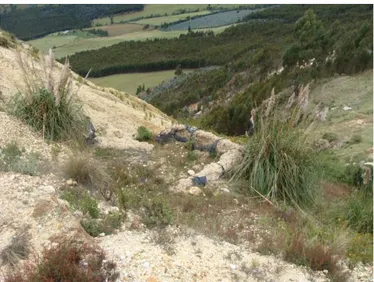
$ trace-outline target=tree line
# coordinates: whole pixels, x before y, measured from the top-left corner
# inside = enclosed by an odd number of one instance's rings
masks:
[[[42,37],[48,34],[55,32],[72,29],[80,29],[90,27],[93,19],[115,14],[126,12],[132,12],[139,11],[144,9],[144,5],[136,4],[121,5],[117,4],[113,5],[106,5],[102,4],[94,5],[83,4],[71,5],[66,5],[61,4],[57,5],[31,5],[24,9],[20,9],[16,6],[12,6],[13,8],[4,12],[1,16],[0,24],[1,28],[16,35],[19,39],[28,40]]]

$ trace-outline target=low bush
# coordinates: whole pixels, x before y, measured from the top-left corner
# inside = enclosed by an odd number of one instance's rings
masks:
[[[120,274],[116,270],[116,264],[111,261],[107,261],[103,252],[101,249],[72,241],[67,241],[53,248],[44,250],[42,259],[37,261],[36,265],[27,265],[24,270],[11,273],[5,276],[5,282],[29,282],[52,281],[70,281],[89,282],[116,281]]]
[[[110,213],[106,215],[103,219],[86,219],[81,221],[81,224],[87,233],[94,237],[96,237],[103,233],[106,235],[112,234],[113,233],[115,229],[119,229],[121,225],[122,220],[122,216],[120,213],[114,212],[115,213]]]
[[[361,135],[356,134],[354,135],[350,138],[350,139],[349,143],[351,144],[355,144],[360,143],[364,140],[363,139]]]
[[[137,134],[136,139],[137,140],[141,142],[152,140],[152,132],[144,126],[140,126],[137,130]]]
[[[5,146],[0,152],[0,171],[11,171],[18,172],[23,174],[32,175],[37,175],[39,170],[39,161],[40,155],[36,153],[30,152],[32,153],[26,153],[24,149],[21,150],[18,146],[16,142],[12,141]]]
[[[330,132],[326,132],[328,133],[324,133],[322,137],[322,139],[324,139],[330,142],[337,141],[339,138],[337,134]]]
[[[75,190],[71,189],[72,190],[67,190],[63,191],[62,196],[64,200],[68,201],[72,208],[75,209],[82,211],[83,213],[87,213],[93,218],[98,218],[100,212],[97,201],[91,197],[90,197],[86,191],[83,192],[76,189]]]
[[[150,202],[146,203],[145,203],[144,207],[145,213],[143,217],[143,222],[149,227],[161,226],[165,226],[171,224],[173,220],[173,213],[169,206],[165,203],[160,200],[155,199]]]

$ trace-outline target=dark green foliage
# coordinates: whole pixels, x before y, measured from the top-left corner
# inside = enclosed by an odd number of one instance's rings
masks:
[[[349,142],[350,144],[354,144],[361,143],[363,140],[362,136],[357,134],[355,135],[353,135],[350,140]]]
[[[108,32],[108,31],[100,29],[90,29],[85,31],[87,31],[87,32],[98,36],[105,37],[109,35]]]
[[[28,282],[51,281],[69,281],[92,282],[96,282],[109,281],[114,282],[119,276],[118,272],[115,272],[116,264],[110,261],[106,261],[104,252],[96,247],[91,247],[86,244],[77,243],[76,241],[66,241],[48,250],[44,250],[42,259],[36,261],[36,265],[28,265],[21,271],[17,271],[12,273],[8,273],[5,277],[5,282]],[[84,262],[86,266],[82,266]]]
[[[137,134],[136,139],[137,140],[141,142],[152,140],[152,132],[144,126],[140,126],[137,130]]]
[[[87,123],[83,116],[83,112],[81,106],[75,103],[75,101],[63,94],[61,94],[60,106],[56,106],[55,101],[55,95],[44,89],[40,89],[38,92],[32,93],[31,100],[30,101],[20,94],[15,97],[12,103],[12,113],[34,129],[43,133],[45,138],[52,140],[65,140],[70,138],[75,139],[79,139],[87,130]]]
[[[24,9],[17,9],[9,11],[1,15],[1,27],[5,30],[12,32],[19,38],[24,40],[28,40],[40,37],[57,31],[61,31],[73,29],[79,29],[91,26],[90,21],[96,18],[102,17],[113,14],[124,12],[138,11],[143,10],[144,5],[135,4],[127,5],[108,5],[104,4],[96,5],[79,4],[77,5],[31,5]]]

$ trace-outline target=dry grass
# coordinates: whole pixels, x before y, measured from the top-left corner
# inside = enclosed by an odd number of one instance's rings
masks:
[[[5,248],[3,250],[0,255],[3,265],[10,265],[11,267],[15,267],[19,261],[25,259],[29,256],[30,250],[30,241],[29,226],[24,226],[20,228],[12,238],[11,243]]]

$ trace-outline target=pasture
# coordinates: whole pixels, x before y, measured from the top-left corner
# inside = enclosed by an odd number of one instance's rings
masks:
[[[165,71],[161,71],[144,73],[137,73],[119,74],[107,76],[106,77],[94,78],[88,79],[97,85],[105,87],[111,87],[130,94],[136,94],[137,86],[145,84],[145,89],[154,87],[158,85],[163,81],[173,78],[175,70],[169,70]],[[186,73],[193,71],[194,70],[182,70]]]
[[[177,37],[181,34],[186,34],[188,30],[162,31],[156,29],[152,30],[143,30],[110,37],[98,37],[84,38],[80,36],[72,35],[51,35],[39,39],[28,41],[27,43],[37,48],[43,52],[46,52],[55,45],[54,52],[57,59],[79,52],[88,50],[99,49],[103,47],[107,47],[124,41],[143,41],[148,39],[163,38],[173,38]],[[222,27],[206,29],[201,29],[198,31],[205,31],[212,30],[216,35],[230,26],[222,26]]]

